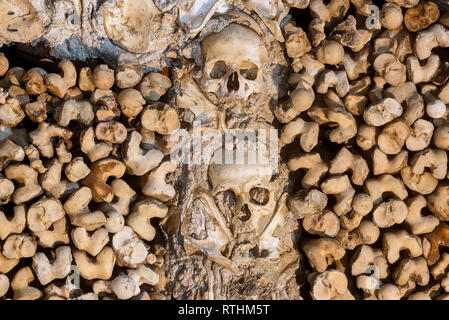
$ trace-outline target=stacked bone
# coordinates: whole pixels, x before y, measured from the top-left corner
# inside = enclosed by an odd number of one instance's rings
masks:
[[[282,145],[302,150],[302,154],[288,159],[288,169],[302,173],[300,190],[289,198],[289,208],[301,222],[304,230],[299,246],[312,270],[307,276],[312,299],[447,299],[449,295],[449,255],[443,247],[449,246],[449,177],[447,169],[449,81],[448,63],[438,47],[449,47],[449,10],[443,11],[433,2],[413,0],[388,0],[377,15],[371,0],[304,0],[284,0],[285,5],[303,10],[313,16],[306,32],[292,21],[283,26],[287,56],[291,57],[290,100],[274,109],[274,114],[283,127],[280,138]],[[177,196],[174,188],[165,181],[176,165],[166,160],[170,146],[169,135],[181,127],[176,110],[159,101],[171,85],[170,78],[158,73],[144,75],[135,56],[124,54],[119,57],[115,72],[105,65],[77,70],[70,61],[60,61],[60,74],[48,73],[40,68],[9,68],[8,60],[0,55],[0,170],[0,204],[4,206],[0,214],[0,299],[97,299],[162,298],[163,276],[161,250],[149,247],[156,234],[152,219],[167,217],[168,202]],[[150,44],[131,38],[128,44],[137,44],[137,50],[122,44],[131,51],[140,52]],[[77,272],[81,278],[80,286],[73,280]],[[7,31],[19,35],[14,28]]]
[[[310,11],[313,18],[306,33],[292,22],[284,26],[286,50],[291,60],[292,73],[289,80],[292,89],[289,102],[278,106],[274,113],[282,125],[281,142],[303,152],[288,159],[289,170],[302,172],[302,188],[290,198],[289,208],[301,221],[305,232],[300,244],[312,271],[308,276],[311,299],[449,299],[448,273],[449,261],[447,252],[440,254],[440,246],[449,246],[449,196],[447,158],[449,126],[447,105],[449,101],[448,62],[441,61],[436,47],[449,47],[449,9],[440,17],[440,10],[435,3],[415,0],[388,0],[380,9],[380,14],[376,17],[370,0],[332,0],[325,5],[322,0],[294,1],[291,6]],[[348,13],[353,6],[354,15]]]
[[[166,181],[166,176],[174,171],[175,166],[164,158],[164,137],[178,129],[180,124],[175,110],[159,101],[171,85],[170,78],[158,73],[149,73],[145,76],[136,58],[128,54],[121,54],[118,59],[116,71],[103,64],[94,68],[84,67],[78,73],[72,62],[64,60],[59,63],[60,74],[49,73],[38,67],[26,71],[19,67],[10,68],[6,56],[0,55],[1,96],[0,107],[1,140],[0,153],[2,174],[0,178],[0,200],[5,209],[0,212],[0,297],[16,299],[131,299],[147,299],[162,298],[162,251],[149,247],[156,234],[154,218],[164,218],[169,210],[165,202],[175,197],[175,190]],[[135,175],[138,182],[134,189],[127,182]],[[140,123],[138,130],[132,126],[136,122]]]

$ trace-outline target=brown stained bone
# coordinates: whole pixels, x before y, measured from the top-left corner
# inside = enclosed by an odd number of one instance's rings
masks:
[[[414,32],[420,31],[426,28],[438,20],[440,16],[440,12],[438,6],[433,2],[429,1],[425,1],[407,10],[404,16],[404,22],[405,26],[409,31]]]
[[[106,182],[109,177],[121,178],[125,172],[126,167],[125,164],[117,160],[111,159],[103,159],[94,163],[91,167],[91,171],[88,176],[81,181],[82,184],[91,188],[92,192],[93,200],[97,202],[111,202],[113,198],[113,193],[112,189]]]
[[[429,265],[433,265],[439,260],[440,256],[440,245],[445,247],[449,246],[449,226],[445,223],[440,223],[440,225],[432,232],[428,234],[424,235],[423,247],[424,251],[424,255],[426,258]]]

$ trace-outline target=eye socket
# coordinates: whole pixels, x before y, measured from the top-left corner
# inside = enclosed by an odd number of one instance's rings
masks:
[[[217,61],[214,65],[209,75],[211,79],[219,79],[225,76],[227,71],[227,67],[225,62],[223,61]]]
[[[254,63],[247,61],[246,61],[242,63],[240,67],[240,73],[245,79],[253,81],[257,78],[258,72],[258,68]]]
[[[264,188],[256,187],[255,187],[250,190],[249,194],[251,198],[251,201],[255,202],[256,204],[263,205],[267,204],[269,200],[269,190]]]

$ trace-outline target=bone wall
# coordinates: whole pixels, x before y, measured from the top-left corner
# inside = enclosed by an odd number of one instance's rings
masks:
[[[0,77],[0,299],[285,299],[350,300],[447,299],[448,227],[448,83],[449,12],[447,1],[295,0],[204,0],[186,1],[158,0],[56,1],[0,0]]]

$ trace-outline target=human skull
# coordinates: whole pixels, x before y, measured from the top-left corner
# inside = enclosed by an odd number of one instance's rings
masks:
[[[257,237],[269,222],[275,210],[276,202],[274,191],[270,186],[270,182],[273,172],[271,164],[267,158],[259,159],[253,163],[244,160],[242,164],[233,162],[232,164],[226,163],[225,159],[236,159],[236,150],[217,149],[212,157],[208,171],[209,180],[213,189],[213,196],[228,190],[233,192],[235,196],[234,214],[233,220],[234,231],[249,232],[254,232]],[[249,159],[249,151],[241,151],[245,159]]]
[[[263,83],[262,78],[262,68],[267,56],[267,52],[262,40],[256,32],[244,26],[234,23],[229,25],[219,32],[208,35],[202,42],[201,46],[204,59],[203,72],[200,84],[203,90],[215,93],[218,97],[231,96],[237,96],[243,99],[247,99],[254,92],[260,92]]]
[[[145,53],[152,49],[159,48],[159,45],[164,42],[164,39],[156,39],[155,35],[155,31],[161,28],[161,13],[152,1],[142,0],[120,0],[118,1],[108,1],[104,2],[103,18],[103,23],[106,34],[113,43],[122,48],[130,52],[137,53]]]
[[[47,5],[47,1],[13,0],[6,1],[0,1],[0,40],[6,42],[11,42],[28,43],[42,36],[46,32],[46,28],[51,22],[53,14]]]

